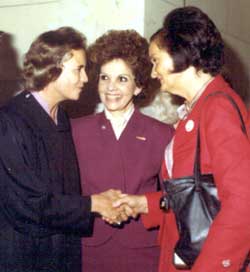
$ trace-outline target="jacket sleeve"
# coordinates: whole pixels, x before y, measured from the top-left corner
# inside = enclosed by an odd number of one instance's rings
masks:
[[[161,222],[162,222],[163,214],[162,210],[160,208],[159,202],[162,195],[162,192],[156,192],[152,193],[147,193],[145,194],[147,199],[148,205],[148,213],[142,215],[142,219],[143,225],[147,228],[151,228],[160,226]]]
[[[218,191],[219,198],[221,202],[221,209],[214,221],[212,225],[199,257],[191,271],[196,272],[226,271],[231,272],[239,271],[242,264],[250,248],[250,215],[249,217],[250,206],[250,145],[246,135],[242,132],[238,114],[229,101],[223,97],[216,97],[216,99],[209,99],[202,111],[200,124],[201,136],[201,148],[207,149],[210,158],[212,170]]]
[[[6,220],[18,231],[35,236],[44,236],[56,233],[88,233],[92,225],[93,216],[90,211],[91,203],[90,197],[83,197],[79,195],[70,195],[58,194],[48,191],[47,186],[48,182],[43,180],[35,172],[33,163],[29,161],[25,148],[23,135],[11,119],[1,112],[0,117],[0,198],[1,212]],[[26,139],[28,142],[30,139]]]

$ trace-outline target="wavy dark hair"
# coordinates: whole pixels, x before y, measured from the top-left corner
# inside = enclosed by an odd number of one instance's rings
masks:
[[[25,85],[26,89],[32,89],[30,90],[38,91],[42,89],[50,83],[58,78],[62,71],[62,63],[72,57],[72,50],[77,50],[82,49],[86,51],[86,39],[84,35],[74,29],[70,27],[61,27],[61,28],[43,33],[32,43],[28,51],[25,56],[24,60],[23,69],[23,76],[25,80]]]
[[[164,48],[171,56],[174,62],[174,73],[183,71],[190,66],[194,66],[198,71],[201,70],[214,76],[220,72],[224,62],[224,44],[220,33],[210,18],[202,11],[198,8],[190,6],[179,8],[173,10],[164,19],[163,27],[150,37],[150,42],[155,41],[160,48]]]
[[[126,64],[130,67],[135,78],[135,82],[137,87],[142,88],[142,92],[138,96],[134,97],[134,102],[138,104],[143,100],[149,97],[150,95],[152,84],[150,77],[152,65],[149,58],[148,53],[148,49],[149,45],[147,40],[134,30],[110,30],[100,37],[89,47],[88,52],[88,58],[90,70],[90,74],[95,82],[95,87],[97,87],[99,73],[100,73],[101,66],[115,59],[120,59],[124,60]]]

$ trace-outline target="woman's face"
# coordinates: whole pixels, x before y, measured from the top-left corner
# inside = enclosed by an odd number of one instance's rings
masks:
[[[181,92],[183,88],[183,72],[175,73],[171,72],[174,70],[174,63],[172,58],[169,53],[165,50],[160,48],[155,41],[154,41],[150,43],[149,51],[149,55],[153,66],[152,70],[151,75],[152,78],[156,78],[160,81],[161,85],[161,91],[166,91],[173,94],[181,95]]]
[[[84,85],[88,80],[88,78],[85,70],[86,64],[86,55],[84,50],[78,49],[80,50],[72,50],[72,57],[63,63],[62,72],[58,78],[52,83],[54,87],[54,95],[55,101],[74,100],[79,99],[80,94]]]
[[[133,103],[133,96],[138,95],[142,90],[136,86],[134,76],[130,68],[123,59],[115,59],[101,66],[98,85],[98,90],[100,98],[106,109],[113,114],[119,114],[125,112]]]

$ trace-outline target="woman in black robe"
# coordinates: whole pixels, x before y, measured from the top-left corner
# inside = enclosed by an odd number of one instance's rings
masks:
[[[111,197],[120,192],[110,191],[89,197],[81,197],[77,162],[71,134],[71,130],[68,118],[66,114],[58,104],[66,99],[77,100],[84,84],[88,80],[85,70],[86,62],[85,47],[85,38],[80,33],[69,27],[65,27],[43,33],[34,41],[25,57],[23,72],[27,90],[12,98],[10,102],[0,110],[0,272],[30,272],[34,271],[59,272],[77,272],[81,270],[80,236],[91,231],[94,211],[107,218],[111,222],[120,221],[120,212],[112,208]]]

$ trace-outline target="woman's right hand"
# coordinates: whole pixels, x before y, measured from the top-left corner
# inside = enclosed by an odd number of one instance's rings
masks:
[[[139,214],[144,213],[148,213],[148,206],[147,199],[145,195],[133,195],[123,194],[119,199],[114,202],[113,203],[113,207],[116,208],[120,207],[123,208],[124,211],[128,217],[131,217],[136,218]]]

